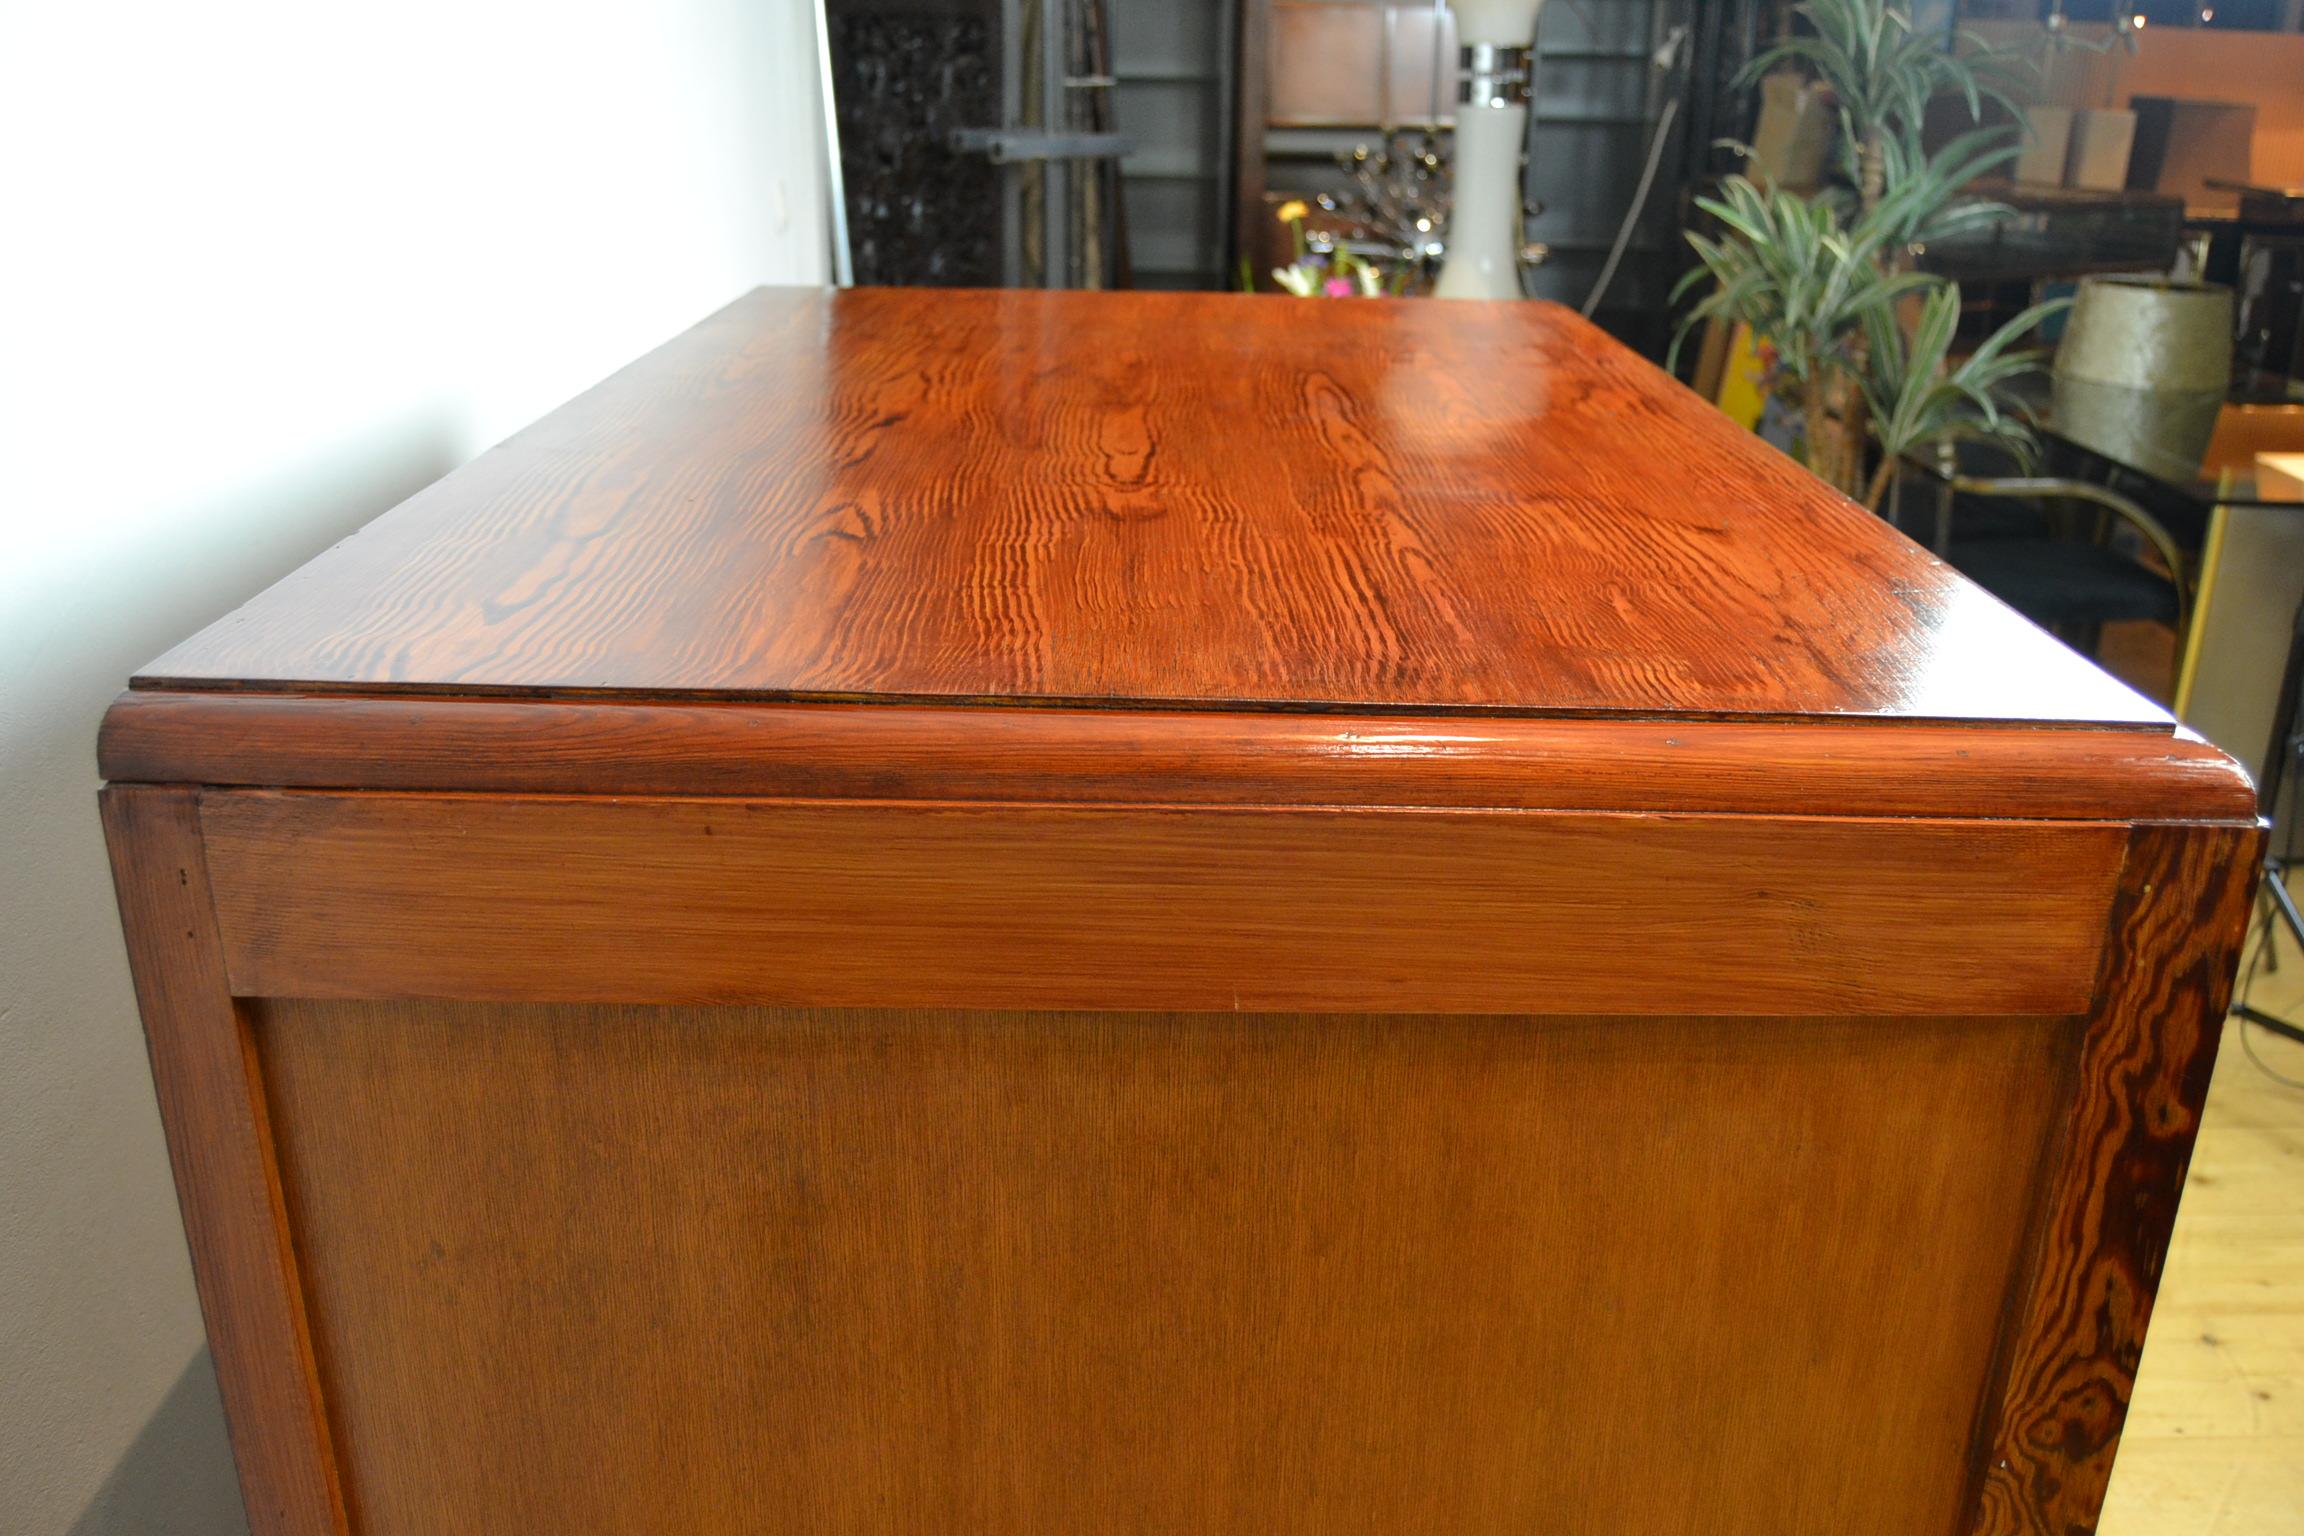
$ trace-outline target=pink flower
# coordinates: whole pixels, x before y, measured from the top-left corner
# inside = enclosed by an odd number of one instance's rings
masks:
[[[1323,285],[1323,296],[1336,298],[1351,297],[1355,294],[1354,286],[1349,279],[1342,277],[1330,277]]]

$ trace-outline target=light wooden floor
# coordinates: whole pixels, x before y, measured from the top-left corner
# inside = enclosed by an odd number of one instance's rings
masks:
[[[2233,1023],[2228,1023],[2099,1536],[2304,1536],[2304,1088],[2284,1086],[2251,1061]],[[2255,982],[2256,1005],[2287,1017],[2304,1018],[2304,956],[2283,939],[2280,970]],[[2247,1043],[2267,1067],[2304,1083],[2304,1048],[2252,1028]]]

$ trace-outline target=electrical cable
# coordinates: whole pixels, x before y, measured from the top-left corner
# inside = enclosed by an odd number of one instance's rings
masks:
[[[2241,1021],[2240,1038],[2243,1052],[2260,1073],[2277,1084],[2293,1089],[2304,1090],[2304,1081],[2286,1076],[2269,1066],[2258,1053],[2252,1041],[2251,1028],[2254,1022],[2243,1017]]]
[[[1642,173],[1604,264],[1579,312],[1585,319],[1591,319],[1614,278],[1650,196],[1663,153],[1681,101],[1676,94],[1665,101],[1652,133]],[[1653,56],[1653,65],[1661,78],[1669,79],[1690,29],[1683,23],[1674,28]]]
[[[1628,248],[1638,221],[1645,207],[1660,163],[1662,151],[1678,110],[1679,100],[1676,96],[1666,102],[1658,120],[1644,168],[1632,199],[1602,268],[1579,312],[1585,319],[1591,318],[1608,288]]]
[[[2268,907],[2257,940],[2235,990],[2234,1004],[2236,1008],[2246,1004],[2260,967],[2277,939],[2278,911]],[[2304,1090],[2304,1081],[2288,1077],[2269,1066],[2258,1053],[2251,1038],[2251,1027],[2263,1027],[2244,1013],[2239,1016],[2241,1050],[2264,1076],[2286,1087]],[[2300,823],[2304,823],[2304,808],[2291,804],[2280,864],[2283,871],[2294,866],[2299,850]],[[2292,741],[2287,748],[2292,757],[2299,749]],[[2257,901],[2265,904],[2267,897],[2260,890]]]

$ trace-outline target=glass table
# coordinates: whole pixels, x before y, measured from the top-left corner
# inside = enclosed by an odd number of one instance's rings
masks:
[[[1958,565],[1984,547],[1983,540],[1963,547],[1963,525],[1993,522],[2000,502],[2053,511],[2073,583],[2095,582],[2117,602],[2121,580],[2132,582],[2140,610],[2153,583],[2166,590],[2177,648],[2173,708],[2182,721],[2260,769],[2295,613],[2304,596],[2304,388],[2285,380],[2237,392],[2217,410],[2204,455],[2190,457],[2184,443],[2168,443],[2147,413],[2059,413],[2043,378],[2031,403],[2040,429],[2041,451],[2033,465],[2019,467],[2006,452],[1980,444],[1925,452],[1908,458],[1883,515]],[[2030,612],[2019,594],[2001,591]],[[1987,586],[2006,587],[1977,571]]]

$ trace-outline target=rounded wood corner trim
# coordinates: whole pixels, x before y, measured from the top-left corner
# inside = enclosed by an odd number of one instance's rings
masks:
[[[237,787],[1106,803],[1263,804],[2254,823],[2255,786],[2231,757],[2189,732],[1808,720],[1443,717],[545,698],[517,699],[135,690],[118,699],[101,728],[99,764],[107,780]]]

